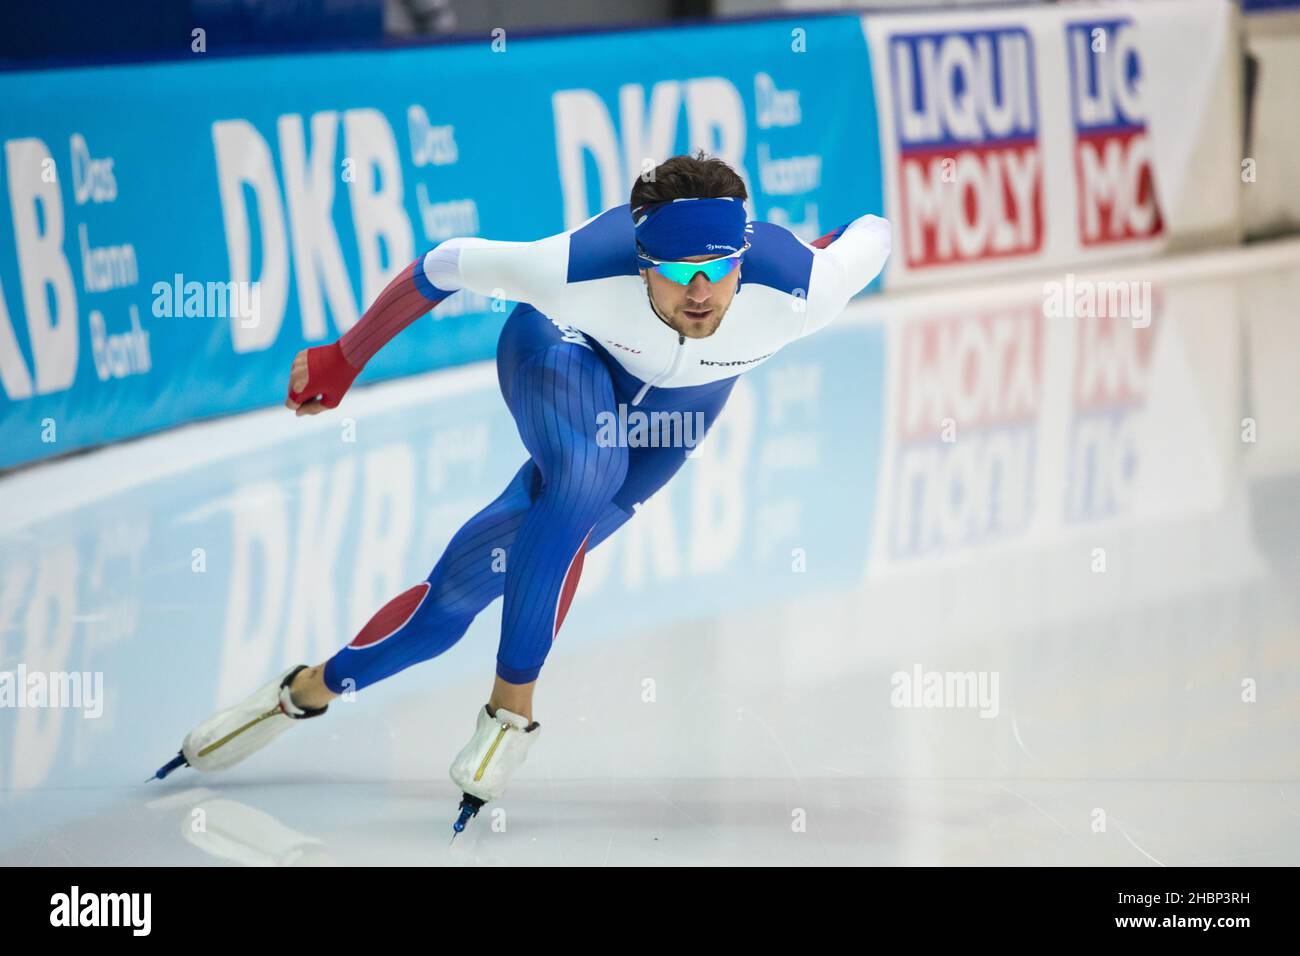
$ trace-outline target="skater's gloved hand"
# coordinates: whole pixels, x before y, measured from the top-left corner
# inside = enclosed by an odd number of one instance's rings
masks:
[[[299,352],[295,358],[291,370],[286,407],[295,410],[296,415],[313,415],[338,405],[360,371],[348,363],[341,350],[337,343],[310,348]]]

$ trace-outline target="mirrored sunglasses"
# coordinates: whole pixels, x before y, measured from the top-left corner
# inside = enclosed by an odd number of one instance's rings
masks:
[[[670,261],[658,260],[639,252],[639,259],[650,268],[667,278],[684,286],[688,286],[696,274],[702,272],[710,282],[718,282],[740,267],[745,251],[750,247],[748,242],[740,251],[730,256],[699,262]]]

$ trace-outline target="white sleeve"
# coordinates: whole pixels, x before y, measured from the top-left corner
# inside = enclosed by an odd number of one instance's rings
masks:
[[[850,300],[880,274],[890,253],[892,230],[889,221],[874,215],[865,215],[851,222],[839,236],[825,248],[810,247],[815,255],[810,280],[805,322],[801,335],[808,335],[823,328],[841,313]]]
[[[471,237],[448,239],[427,253],[424,259],[424,274],[435,287],[449,291],[467,289],[485,296],[535,304],[552,301],[563,289],[567,281],[568,233],[562,233],[532,242],[510,242]]]

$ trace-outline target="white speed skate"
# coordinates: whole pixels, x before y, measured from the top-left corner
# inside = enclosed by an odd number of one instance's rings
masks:
[[[535,721],[531,724],[523,717],[501,708],[491,712],[487,704],[479,710],[474,735],[457,756],[450,767],[450,777],[463,791],[459,817],[453,825],[455,833],[463,832],[466,824],[486,802],[496,799],[503,793],[510,776],[525,760],[528,752],[540,735],[540,724]]]
[[[218,712],[194,728],[185,738],[177,755],[155,773],[151,779],[162,779],[179,767],[186,766],[205,772],[220,770],[235,765],[265,746],[300,720],[324,714],[328,707],[309,709],[299,707],[293,703],[289,688],[295,676],[308,665],[300,665],[287,671],[236,705]]]

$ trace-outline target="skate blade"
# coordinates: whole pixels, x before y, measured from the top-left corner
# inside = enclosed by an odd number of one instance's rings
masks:
[[[156,779],[161,781],[171,773],[182,766],[188,766],[188,762],[184,756],[183,752],[178,751],[177,755],[165,764],[149,778],[146,778],[145,782],[149,782]]]

